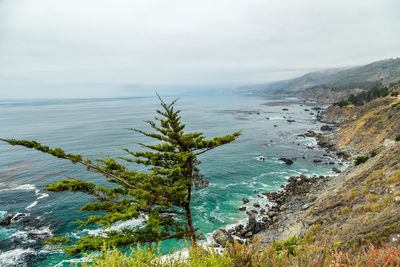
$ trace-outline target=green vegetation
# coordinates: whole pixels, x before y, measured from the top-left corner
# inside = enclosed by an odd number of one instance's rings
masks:
[[[368,156],[359,156],[355,158],[355,164],[356,166],[366,162],[369,158]]]
[[[352,105],[360,106],[373,100],[377,98],[387,96],[390,92],[388,88],[381,85],[378,85],[366,91],[364,91],[356,95],[352,94],[346,99],[336,103],[334,104],[343,107],[353,104]]]
[[[395,137],[395,141],[400,141],[400,134]]]
[[[279,242],[279,244],[292,244],[288,246],[268,246],[261,250],[261,244],[258,236],[256,236],[252,244],[240,244],[236,241],[223,251],[218,253],[215,249],[211,248],[195,247],[188,247],[188,256],[184,258],[181,253],[167,255],[163,257],[157,256],[156,250],[153,247],[147,248],[136,247],[128,256],[115,249],[113,250],[103,247],[100,256],[89,255],[90,263],[83,263],[82,266],[101,266],[128,267],[132,266],[143,267],[153,266],[158,267],[201,267],[205,266],[216,267],[239,267],[304,266],[379,266],[400,263],[400,256],[397,247],[383,247],[379,249],[371,248],[367,250],[360,250],[352,249],[343,251],[337,247],[344,243],[339,241],[329,245],[326,241],[323,245],[311,244],[303,240],[299,240],[295,237],[292,237],[287,240]]]
[[[93,250],[100,250],[104,244],[113,247],[125,247],[134,244],[153,243],[168,239],[180,239],[185,238],[191,241],[192,246],[196,248],[196,241],[202,237],[196,233],[198,229],[194,227],[191,206],[192,190],[208,184],[199,172],[197,156],[224,144],[234,141],[240,135],[239,131],[233,134],[206,140],[202,132],[184,133],[185,125],[180,122],[179,110],[175,111],[174,106],[176,100],[169,104],[165,103],[160,99],[162,109],[157,111],[156,122],[146,121],[156,133],[150,133],[136,129],[129,129],[135,132],[159,141],[158,145],[138,144],[143,148],[150,151],[134,152],[127,149],[122,149],[130,156],[117,159],[146,166],[147,172],[140,172],[132,170],[112,157],[97,160],[85,159],[80,155],[67,154],[60,148],[52,149],[34,141],[7,139],[0,139],[14,146],[16,145],[34,149],[72,162],[84,165],[88,171],[103,175],[109,183],[109,187],[99,186],[93,183],[77,179],[65,179],[61,181],[47,186],[47,190],[57,192],[67,191],[84,193],[94,197],[94,202],[82,206],[79,210],[96,214],[88,217],[86,221],[76,221],[81,226],[96,224],[102,225],[105,230],[105,235],[97,236],[90,235],[81,238],[76,241],[72,241],[67,238],[53,238],[50,243],[62,243],[61,248],[71,255]],[[135,229],[125,228],[118,230],[107,230],[113,223],[130,220],[135,218],[143,218],[144,222],[142,226]]]

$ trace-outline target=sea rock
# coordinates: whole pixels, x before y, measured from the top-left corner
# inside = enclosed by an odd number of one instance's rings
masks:
[[[244,211],[247,209],[245,208],[247,207],[243,206],[239,208],[239,210]]]
[[[320,130],[323,131],[333,131],[333,129],[328,125],[324,125],[322,126],[321,126]]]
[[[318,159],[314,159],[313,162],[315,163],[319,163],[323,161],[319,159]]]
[[[233,244],[234,240],[232,236],[224,229],[221,228],[217,230],[213,233],[213,238],[217,244],[222,245],[220,246],[225,247],[227,243],[229,243]]]
[[[340,172],[341,174],[341,171],[335,167],[334,168],[333,166],[332,171],[339,174]]]
[[[297,122],[294,120],[290,119],[288,120],[287,121],[287,122],[292,123],[293,122]]]
[[[261,207],[260,206],[260,204],[258,203],[254,203],[253,206],[257,208]]]
[[[6,226],[10,225],[11,221],[11,219],[12,219],[14,215],[10,215],[8,216],[0,222],[0,226]]]
[[[243,203],[245,204],[249,203],[249,199],[245,198],[243,198]]]
[[[293,161],[291,159],[285,158],[279,158],[278,160],[285,162],[288,166],[289,165],[293,164]]]
[[[288,111],[288,109],[286,108],[281,109],[284,111]]]
[[[258,211],[256,210],[251,210],[252,213],[257,214],[258,214]]]
[[[249,212],[247,213],[249,217],[248,219],[248,223],[244,229],[242,230],[241,235],[247,238],[251,237],[252,236],[265,229],[265,224],[260,222],[257,222],[255,216],[255,214]]]
[[[240,224],[235,227],[235,231],[238,232],[240,231],[245,227],[241,224]]]

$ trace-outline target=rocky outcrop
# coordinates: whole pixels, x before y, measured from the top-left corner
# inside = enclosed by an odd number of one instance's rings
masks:
[[[285,158],[279,158],[278,160],[285,162],[288,166],[289,165],[293,164],[293,161],[291,159]]]
[[[215,242],[223,247],[224,247],[229,243],[233,244],[234,240],[233,238],[225,229],[221,228],[213,232],[213,238]]]

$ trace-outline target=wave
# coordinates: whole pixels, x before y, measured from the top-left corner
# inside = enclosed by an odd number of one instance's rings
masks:
[[[9,266],[15,266],[19,264],[21,264],[25,262],[27,257],[35,254],[35,250],[34,250],[30,248],[25,249],[19,248],[3,252],[0,251],[0,266],[6,267]]]

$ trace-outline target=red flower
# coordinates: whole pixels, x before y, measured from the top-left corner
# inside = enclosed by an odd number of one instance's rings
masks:
[[[370,260],[367,261],[373,266],[375,266],[375,264]]]

